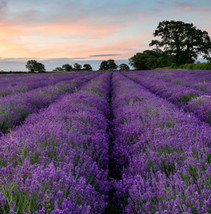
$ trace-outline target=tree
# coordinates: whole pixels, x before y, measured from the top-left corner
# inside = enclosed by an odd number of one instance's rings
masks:
[[[100,65],[99,71],[100,70],[109,70],[109,66],[107,61],[102,61]]]
[[[62,64],[62,69],[65,71],[69,71],[73,70],[72,66],[68,64],[64,64],[63,66]]]
[[[135,69],[140,70],[147,70],[149,69],[146,62],[147,62],[147,55],[143,53],[136,53],[134,56],[129,59],[129,64],[135,68]]]
[[[92,71],[92,68],[90,64],[84,64],[83,67],[84,70],[88,71]]]
[[[61,67],[57,67],[52,71],[57,71],[60,72],[65,70]]]
[[[36,71],[41,72],[45,72],[45,66],[41,63],[40,63],[35,60],[28,60],[26,64],[26,68],[31,72],[35,72]]]
[[[31,72],[35,72],[35,70],[37,62],[36,60],[28,60],[25,67]]]
[[[108,59],[110,60],[104,61],[101,62],[99,70],[114,70],[118,68],[118,67],[113,59]]]
[[[126,64],[120,64],[119,66],[119,70],[122,71],[128,71],[130,69],[128,65]]]
[[[76,63],[74,65],[74,70],[79,71],[83,68],[82,67],[80,64]]]
[[[46,71],[45,68],[44,64],[38,62],[36,65],[36,69],[34,69],[40,73],[44,73]]]
[[[151,40],[150,46],[156,45],[157,48],[163,48],[164,52],[169,55],[173,57],[176,64],[192,63],[196,60],[199,55],[206,59],[210,59],[211,47],[211,43],[210,38],[207,32],[196,28],[192,23],[185,23],[181,21],[175,21],[164,21],[160,22],[158,26],[153,35],[156,37],[160,37],[160,40]]]
[[[109,70],[114,70],[118,68],[118,67],[113,59],[110,59],[107,61],[108,63]]]
[[[165,53],[158,49],[154,49],[156,50],[146,50],[142,52],[144,53],[139,53],[135,54],[132,58],[129,59],[129,64],[138,70],[147,70],[154,69],[160,67],[164,67],[168,66],[172,64],[172,58],[165,54]]]

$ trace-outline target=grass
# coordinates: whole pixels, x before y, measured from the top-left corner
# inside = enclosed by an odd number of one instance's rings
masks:
[[[189,64],[185,64],[179,65],[173,64],[167,67],[157,68],[152,70],[164,70],[179,69],[195,70],[211,70],[211,62],[206,62],[208,63],[201,63]]]
[[[177,80],[179,81],[174,81],[171,83],[178,85],[182,85],[182,81]]]
[[[195,98],[199,97],[199,95],[193,94],[188,94],[190,95],[186,95],[182,97],[177,100],[179,103],[186,103],[193,98]]]

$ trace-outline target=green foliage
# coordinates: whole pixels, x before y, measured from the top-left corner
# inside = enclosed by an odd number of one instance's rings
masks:
[[[92,71],[92,66],[89,64],[84,64],[82,69],[82,66],[80,64],[76,63],[75,63],[73,68],[70,64],[65,64],[61,66],[63,67],[57,67],[52,71],[61,72],[65,72],[65,71],[69,72],[73,71],[71,72],[78,71]]]
[[[63,66],[62,64],[62,70],[66,71],[70,71],[73,70],[72,66],[68,64],[64,64]]]
[[[107,61],[108,63],[109,70],[114,70],[118,68],[118,67],[113,59],[110,59]]]
[[[82,67],[80,64],[76,63],[74,63],[74,70],[79,71],[83,68]]]
[[[181,69],[196,70],[211,70],[211,62],[207,62],[209,63],[203,63],[189,64],[185,64],[179,65],[173,64],[170,66],[165,68],[168,69]]]
[[[136,54],[131,58],[129,60],[130,65],[134,67],[135,69],[140,70],[147,70],[154,69],[158,67],[165,67],[171,65],[172,60],[171,57],[170,57],[160,50],[156,49],[157,50],[146,50],[142,53],[138,53]]]
[[[99,71],[100,70],[109,70],[108,63],[107,61],[102,61],[100,65]]]
[[[28,60],[26,64],[26,68],[31,72],[33,73],[33,72],[37,71],[41,73],[46,71],[45,68],[45,66],[41,63],[40,63],[35,60]]]
[[[207,32],[196,28],[192,23],[185,23],[181,21],[175,21],[164,21],[160,22],[158,26],[153,35],[156,37],[160,37],[160,40],[152,40],[149,45],[152,46],[154,45],[158,48],[163,48],[164,52],[168,55],[172,56],[174,58],[174,62],[178,65],[189,63],[193,63],[199,54],[204,58],[209,60],[211,51],[211,43],[210,38]]]
[[[63,72],[65,70],[61,67],[56,67],[53,71],[59,72]]]
[[[85,90],[88,92],[99,95],[99,96],[103,97],[103,95],[101,91],[97,89],[88,89],[90,90]]]
[[[211,62],[207,62],[209,63],[197,63],[191,66],[193,67],[188,69],[192,69],[205,70],[211,70]]]
[[[0,213],[10,213],[10,209],[13,207],[11,203],[11,202],[15,205],[16,209],[16,213],[24,213],[28,212],[33,213],[35,212],[35,210],[39,209],[39,205],[40,200],[37,192],[33,193],[30,197],[26,191],[20,191],[18,186],[10,185],[8,189],[4,189],[4,188],[1,189],[3,193],[6,200],[6,204],[3,207],[0,206]],[[13,194],[12,195],[11,190],[13,190]],[[3,210],[1,210],[1,208],[3,208]]]
[[[173,84],[178,85],[183,85],[182,81],[180,80],[176,80],[178,81],[172,81]]]
[[[116,61],[112,59],[108,59],[110,60],[104,61],[101,62],[99,70],[111,70],[112,71],[118,68],[118,67],[115,62]]]
[[[193,98],[196,98],[200,96],[196,94],[188,94],[190,95],[186,95],[182,97],[177,100],[179,102],[187,102]]]
[[[83,70],[90,71],[92,71],[92,68],[90,64],[84,64],[83,66]]]
[[[36,60],[30,60],[28,61],[27,62],[27,63],[25,67],[31,72],[35,72],[35,66],[37,62]]]
[[[130,69],[128,65],[126,64],[120,64],[119,66],[119,70],[122,71],[128,71]]]

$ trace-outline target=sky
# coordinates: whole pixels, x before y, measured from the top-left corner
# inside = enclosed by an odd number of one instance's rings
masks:
[[[80,64],[88,63],[92,65],[94,69],[98,69],[99,65],[102,60],[114,59],[118,64],[123,63],[128,63],[128,59],[136,53],[149,49],[149,44],[153,38],[153,33],[161,20],[171,20],[182,21],[194,24],[197,28],[207,31],[211,38],[211,0],[187,0],[183,1],[177,0],[75,0],[0,0],[0,70],[26,70],[25,65],[27,60],[34,59],[45,64],[46,69],[51,70],[66,63],[73,64],[76,62]]]

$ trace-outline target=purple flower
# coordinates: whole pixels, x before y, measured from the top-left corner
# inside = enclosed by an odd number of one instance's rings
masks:
[[[56,198],[61,198],[63,196],[63,192],[62,191],[58,191],[56,195],[58,197]]]
[[[0,194],[0,202],[3,207],[6,203],[6,199],[3,193],[1,191]]]

